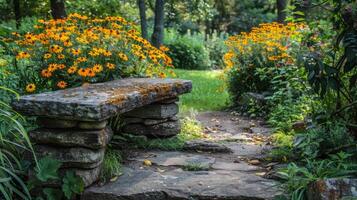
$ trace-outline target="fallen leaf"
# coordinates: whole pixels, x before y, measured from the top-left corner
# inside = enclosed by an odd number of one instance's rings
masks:
[[[152,162],[150,160],[146,159],[143,161],[143,164],[146,166],[151,166],[152,164]]]
[[[110,182],[115,182],[118,178],[118,176],[114,176],[116,177],[112,177],[110,180]]]
[[[265,176],[266,174],[266,172],[258,172],[256,173],[255,174],[255,175],[260,176]]]
[[[157,167],[157,171],[161,173],[165,172],[165,170],[158,168]]]
[[[248,163],[252,165],[259,165],[260,163],[260,161],[258,160],[249,160]]]

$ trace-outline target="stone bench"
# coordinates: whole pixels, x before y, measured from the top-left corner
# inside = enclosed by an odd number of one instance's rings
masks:
[[[179,122],[176,116],[178,109],[177,101],[179,95],[190,92],[193,84],[189,81],[174,79],[163,79],[131,78],[102,83],[85,85],[81,87],[20,97],[18,101],[13,101],[12,106],[15,110],[24,115],[37,117],[39,128],[30,132],[30,139],[35,143],[34,148],[37,155],[41,157],[49,155],[62,162],[61,174],[68,170],[74,170],[84,181],[86,187],[98,180],[106,148],[112,138],[113,132],[108,123],[109,119],[119,115],[123,116],[124,125],[123,129],[126,133],[166,137],[175,135],[180,132]]]

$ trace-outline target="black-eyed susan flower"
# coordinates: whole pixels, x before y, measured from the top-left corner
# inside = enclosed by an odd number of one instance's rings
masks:
[[[36,89],[36,85],[32,83],[30,85],[29,83],[26,87],[26,92],[31,93],[33,93]]]
[[[66,88],[68,84],[64,81],[60,81],[57,83],[57,87],[61,89],[62,89]]]

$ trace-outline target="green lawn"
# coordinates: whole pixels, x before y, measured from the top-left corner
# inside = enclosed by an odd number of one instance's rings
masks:
[[[207,111],[220,110],[224,108],[228,105],[229,99],[228,92],[224,89],[224,82],[221,78],[222,71],[214,70],[204,70],[206,71],[199,70],[187,70],[175,69],[175,72],[178,78],[182,79],[191,80],[193,84],[193,89],[191,93],[181,96],[180,104],[181,112],[186,112],[192,109],[199,111]]]

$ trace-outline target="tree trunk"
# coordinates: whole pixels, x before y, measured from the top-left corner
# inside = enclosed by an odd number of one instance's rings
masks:
[[[15,18],[16,22],[16,26],[18,29],[20,25],[21,15],[20,4],[20,0],[13,0],[14,8]]]
[[[138,0],[137,2],[139,9],[140,18],[141,28],[142,37],[148,40],[147,24],[146,13],[146,7],[145,0]]]
[[[155,47],[159,48],[162,45],[164,37],[164,6],[165,0],[156,0],[155,7],[155,18],[154,31],[152,35],[152,43]]]
[[[286,9],[288,4],[288,0],[277,0],[277,21],[280,23],[285,23],[286,16],[286,12],[285,9]]]
[[[65,0],[50,0],[51,8],[51,12],[54,19],[62,19],[67,17],[65,9]]]

